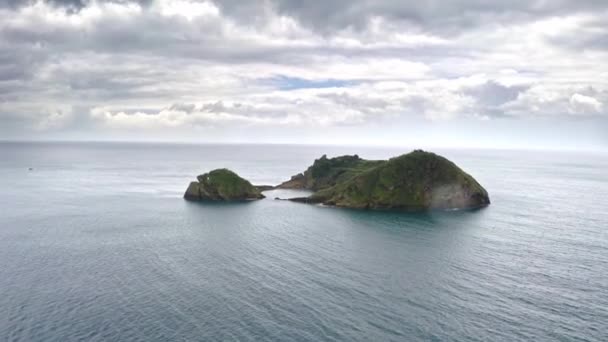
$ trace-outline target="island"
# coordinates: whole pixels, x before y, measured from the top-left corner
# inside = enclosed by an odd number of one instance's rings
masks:
[[[415,150],[416,151],[386,160],[373,161],[362,159],[358,155],[328,158],[324,155],[305,171],[276,187],[284,189],[306,189],[314,191],[311,196],[287,199],[292,201],[351,208],[372,209],[394,209],[408,211],[416,211],[434,209],[474,209],[484,207],[490,204],[488,193],[475,179],[446,158],[430,152]]]
[[[254,186],[248,181],[242,178],[232,171],[227,169],[217,169],[198,176],[196,181],[190,183],[184,195],[184,199],[192,201],[244,201],[260,199],[265,197],[258,188]]]
[[[365,160],[356,155],[348,155],[330,158],[324,155],[303,172],[276,186],[265,185],[255,186],[232,171],[225,169],[218,169],[197,177],[198,181],[190,184],[184,196],[188,200],[211,201],[238,201],[264,198],[262,191],[277,189],[300,189],[313,191],[309,197],[285,198],[290,201],[339,207],[365,209],[391,209],[405,211],[418,211],[438,209],[446,210],[457,209],[475,209],[484,207],[490,204],[489,194],[474,178],[447,159],[434,153],[418,150],[387,160]]]

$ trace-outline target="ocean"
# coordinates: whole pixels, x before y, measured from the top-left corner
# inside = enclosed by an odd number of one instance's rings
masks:
[[[608,155],[602,153],[487,150],[435,150],[475,177],[489,192],[492,204],[483,210],[417,213],[339,209],[273,200],[296,192],[287,190],[266,192],[267,199],[248,203],[206,204],[186,202],[181,197],[191,179],[213,168],[227,167],[256,184],[276,184],[305,169],[316,157],[356,154],[369,159],[382,159],[409,152],[414,148],[387,148],[279,145],[202,145],[126,143],[12,143],[0,143],[0,341],[608,341]]]

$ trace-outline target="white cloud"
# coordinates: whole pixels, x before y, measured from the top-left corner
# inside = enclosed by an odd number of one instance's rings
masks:
[[[354,1],[338,12],[335,2],[312,2],[303,9],[289,2],[271,0],[246,4],[227,1],[158,0],[147,2],[95,0],[74,11],[41,0],[14,7],[0,7],[0,120],[22,123],[23,129],[51,130],[82,123],[88,129],[102,132],[114,129],[188,129],[192,127],[223,126],[315,127],[346,126],[406,119],[429,122],[479,119],[569,116],[572,121],[583,115],[606,116],[608,62],[608,44],[602,45],[608,9],[583,0],[576,8],[541,2],[531,13],[524,4],[487,6],[480,10],[474,1],[462,0],[437,7],[438,3],[366,2]],[[470,9],[464,17],[461,9]],[[577,44],[589,44],[581,49]]]
[[[603,104],[599,101],[593,97],[575,93],[570,98],[569,102],[570,106],[569,108],[571,113],[580,114],[596,114],[602,111]]]
[[[220,13],[218,8],[213,3],[205,1],[204,2],[183,0],[158,0],[155,4],[158,11],[165,16],[182,16],[190,20],[192,20],[198,17],[206,16],[217,17]]]

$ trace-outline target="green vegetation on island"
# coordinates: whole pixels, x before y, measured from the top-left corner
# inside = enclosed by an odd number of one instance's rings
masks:
[[[191,182],[184,195],[184,199],[198,201],[239,201],[252,200],[264,198],[259,189],[246,180],[242,178],[232,171],[225,169],[217,169],[198,176],[196,182]]]
[[[281,184],[278,188],[293,188],[308,189],[316,191],[311,196],[302,198],[293,198],[289,200],[308,203],[319,203],[336,206],[354,208],[416,210],[439,209],[469,209],[487,206],[490,202],[487,191],[472,177],[446,158],[419,149],[410,153],[384,161],[369,161],[361,159],[357,156],[345,156],[329,159],[325,156],[317,160],[303,173],[295,176],[290,180]]]
[[[316,203],[341,207],[369,209],[394,209],[412,211],[435,209],[470,209],[483,207],[490,204],[488,193],[476,180],[453,163],[442,156],[420,150],[386,160],[365,160],[356,155],[329,158],[325,155],[318,159],[306,170],[275,187],[267,185],[255,186],[232,171],[225,169],[217,169],[199,176],[197,181],[190,184],[184,196],[188,200],[211,201],[238,201],[264,198],[261,191],[276,189],[303,189],[315,191],[311,196],[288,199],[295,202]]]
[[[351,156],[347,155],[329,159],[325,154],[322,157],[314,161],[313,165],[304,172],[294,176],[289,180],[277,186],[278,188],[287,189],[306,189],[316,191],[332,186],[350,179],[359,174],[383,163],[385,161],[371,161],[362,159],[357,155]]]

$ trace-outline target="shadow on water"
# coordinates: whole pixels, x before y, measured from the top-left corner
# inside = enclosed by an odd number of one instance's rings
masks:
[[[253,200],[235,201],[190,201],[184,199],[183,201],[190,206],[198,207],[202,206],[212,208],[222,208],[241,207],[245,207],[253,204],[258,201]]]
[[[340,215],[352,221],[356,221],[363,224],[368,224],[374,227],[383,226],[394,228],[421,227],[427,226],[451,228],[462,227],[467,226],[483,217],[485,212],[491,209],[487,207],[463,210],[436,210],[420,211],[380,210],[359,209],[317,206],[313,206],[320,210],[326,210]]]
[[[411,273],[420,274],[421,263],[426,265],[425,273],[431,273],[446,258],[466,258],[469,248],[486,228],[482,223],[488,209],[476,210],[408,212],[389,210],[364,210],[330,207],[266,199],[258,201],[230,203],[186,202],[188,229],[210,250],[216,251],[217,256],[230,252],[230,257],[251,251],[256,255],[264,255],[272,259],[281,254],[280,263],[295,263],[302,267],[311,267],[310,272],[317,272],[316,266],[307,266],[311,259],[315,265],[324,264],[331,260],[342,267],[366,268],[366,274],[376,272],[376,265],[389,259],[399,271],[391,276],[393,282],[410,284],[401,277]],[[331,272],[341,274],[345,269],[338,269]]]
[[[382,227],[394,230],[421,227],[429,227],[454,229],[460,227],[471,227],[475,221],[481,219],[490,207],[462,210],[434,210],[410,212],[397,210],[376,210],[330,207],[282,201],[277,201],[268,197],[266,199],[251,201],[223,202],[203,201],[184,201],[188,210],[201,211],[210,215],[252,216],[263,215],[270,220],[273,216],[281,217],[287,214],[299,214],[311,219],[315,216],[320,220],[331,220],[340,219],[349,221],[351,224],[377,228]]]

